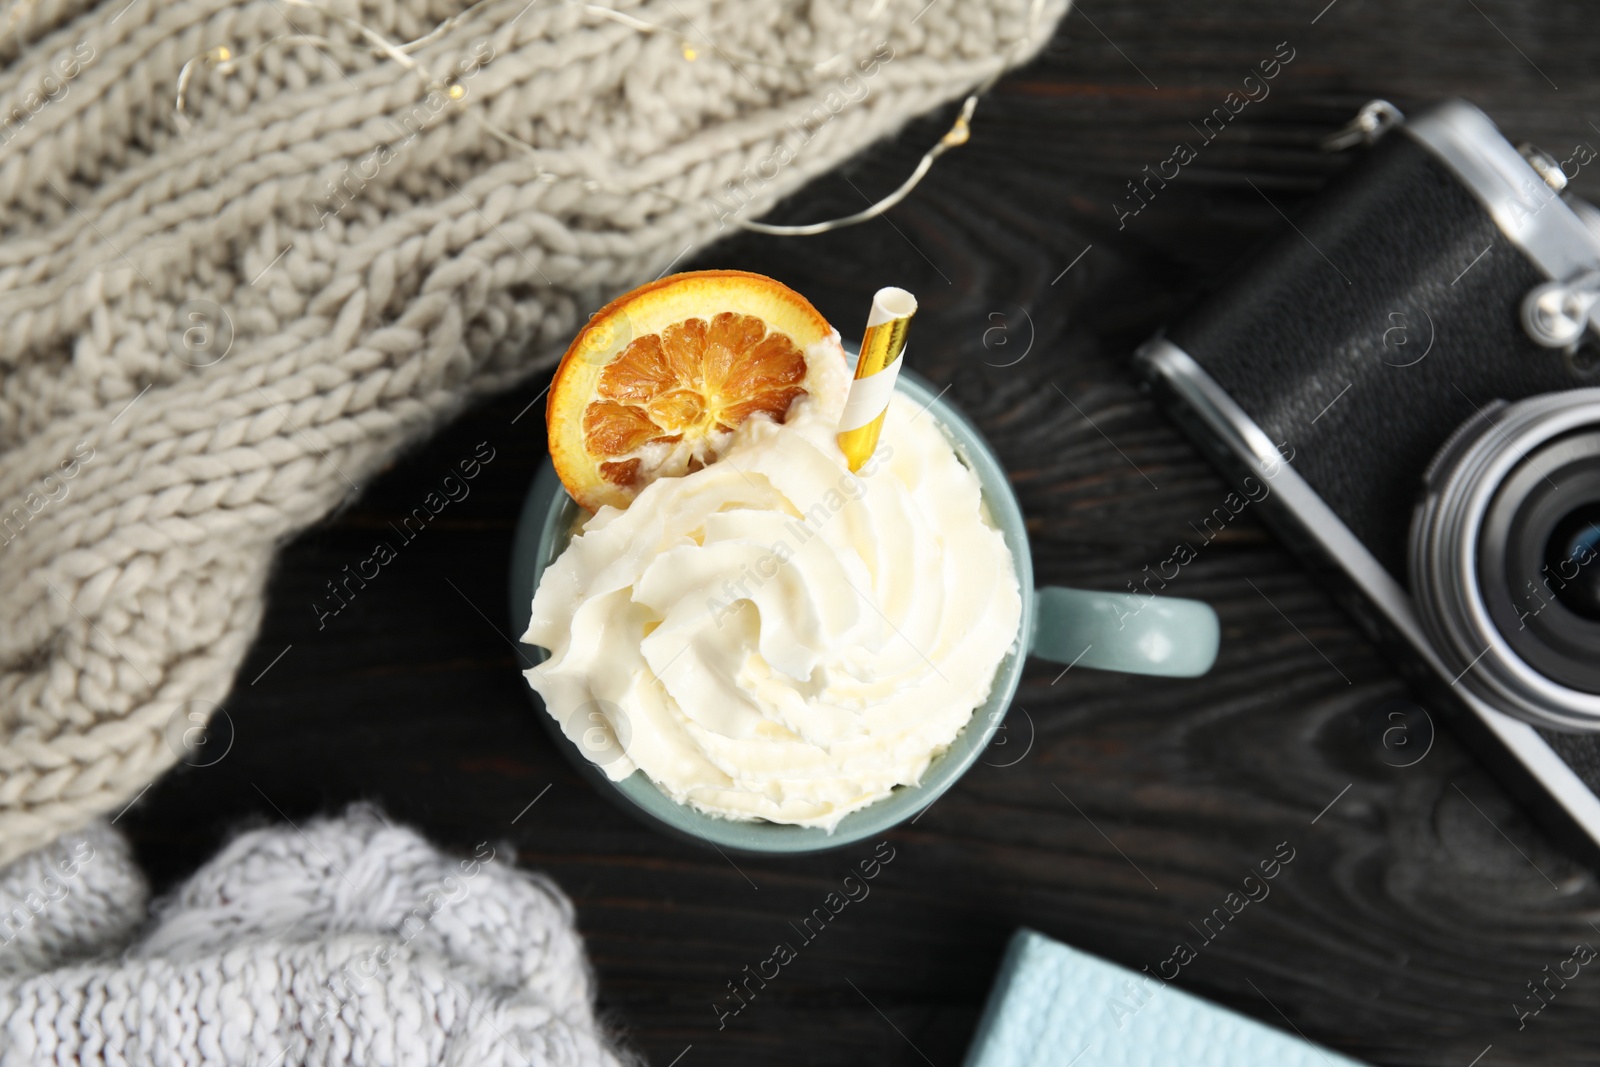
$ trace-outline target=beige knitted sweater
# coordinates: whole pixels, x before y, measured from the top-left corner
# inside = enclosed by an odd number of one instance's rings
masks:
[[[880,136],[1038,50],[1067,0],[486,0],[417,46],[380,55],[352,21],[394,45],[431,35],[465,0],[13,0],[0,11],[0,659],[0,863],[125,804],[182,753],[205,709],[223,703],[261,617],[263,585],[275,548],[357,491],[389,457],[471,399],[547,367],[581,320],[618,291],[649,279]],[[173,106],[187,64],[184,116]]]

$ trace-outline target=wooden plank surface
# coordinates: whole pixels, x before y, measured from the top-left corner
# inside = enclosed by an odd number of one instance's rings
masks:
[[[1600,893],[1592,872],[1561,854],[1446,732],[1409,768],[1377,741],[1386,702],[1406,695],[1396,675],[1248,510],[1181,572],[1170,592],[1211,600],[1224,621],[1221,663],[1202,681],[1137,679],[1031,663],[999,744],[920,821],[887,835],[895,857],[880,878],[722,1029],[713,1006],[814,908],[871,845],[805,859],[726,858],[649,832],[585,786],[539,727],[506,633],[506,570],[516,509],[543,455],[541,405],[519,419],[547,377],[471,411],[374,482],[354,505],[287,547],[274,574],[263,630],[225,707],[233,745],[221,761],[168,774],[120,821],[163,886],[191,871],[233,829],[373,801],[452,848],[512,841],[526,866],[551,873],[576,902],[609,1021],[655,1064],[959,1064],[1008,934],[1024,924],[1134,968],[1163,961],[1182,940],[1199,947],[1177,982],[1184,988],[1357,1057],[1390,1064],[1594,1063],[1600,978],[1584,971],[1520,1029],[1513,1007],[1580,942],[1600,944]],[[1409,108],[1449,95],[1470,95],[1509,132],[1568,158],[1576,144],[1600,145],[1600,42],[1593,5],[1506,0],[1169,3],[1093,1],[1069,16],[1042,59],[1001,83],[980,105],[971,143],[945,156],[914,195],[882,220],[818,238],[735,237],[685,263],[763,270],[804,291],[834,323],[854,329],[877,285],[904,284],[921,297],[911,361],[975,419],[1005,461],[1028,518],[1039,581],[1118,590],[1164,557],[1227,489],[1138,389],[1125,357],[1345,164],[1315,145],[1373,95]],[[913,125],[780,207],[776,220],[805,221],[852,212],[896,185],[949,123],[949,109]],[[1284,41],[1294,54],[1270,88],[1122,229],[1112,206],[1144,166],[1157,163]],[[322,629],[312,604],[482,441],[495,453],[479,477]],[[1282,841],[1295,851],[1272,893],[1207,942],[1194,928]],[[1600,197],[1600,161],[1577,174],[1576,189]]]

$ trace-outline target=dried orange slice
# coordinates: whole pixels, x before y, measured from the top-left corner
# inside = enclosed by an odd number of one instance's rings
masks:
[[[550,455],[562,483],[579,504],[592,512],[605,503],[624,509],[644,486],[660,476],[682,475],[716,461],[741,422],[758,415],[782,422],[811,379],[808,349],[833,335],[830,325],[803,296],[769,277],[741,271],[713,270],[677,274],[637,288],[599,310],[570,345],[554,377],[546,409]]]

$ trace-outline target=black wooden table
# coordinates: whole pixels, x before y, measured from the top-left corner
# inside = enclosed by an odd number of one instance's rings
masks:
[[[524,865],[551,873],[575,900],[608,1017],[654,1064],[958,1064],[1010,931],[1024,924],[1136,969],[1162,960],[1282,841],[1296,851],[1269,900],[1248,909],[1181,971],[1181,987],[1354,1056],[1392,1064],[1580,1064],[1600,1059],[1600,976],[1584,971],[1520,1030],[1512,1006],[1581,942],[1600,945],[1600,891],[1593,873],[1560,852],[1446,732],[1409,768],[1374,741],[1374,715],[1406,691],[1388,665],[1247,510],[1168,590],[1215,603],[1225,627],[1220,664],[1202,681],[1146,680],[1031,663],[999,744],[918,822],[888,834],[896,857],[871,887],[722,1030],[713,1007],[872,847],[800,859],[726,858],[646,830],[583,784],[539,726],[507,634],[506,571],[516,509],[543,455],[542,403],[518,421],[549,376],[469,413],[369,486],[359,502],[287,547],[273,578],[264,628],[226,705],[235,744],[222,762],[168,774],[121,821],[161,885],[187,874],[238,825],[307,817],[368,798],[452,848],[513,841]],[[1069,16],[1039,62],[1005,80],[980,104],[971,143],[945,156],[914,195],[879,221],[817,238],[734,237],[683,265],[757,269],[797,287],[842,329],[858,329],[873,289],[897,282],[921,297],[912,362],[976,420],[1007,465],[1027,516],[1039,581],[1120,590],[1218,505],[1227,488],[1137,389],[1126,355],[1346,164],[1316,144],[1372,95],[1407,107],[1467,94],[1508,131],[1566,157],[1600,139],[1600,37],[1592,4],[1486,0],[1185,3],[1092,0]],[[951,120],[949,111],[921,120],[782,206],[775,218],[802,222],[852,212],[895,186]],[[313,608],[333,580],[485,440],[495,455],[478,479],[323,629]],[[1291,49],[1278,78],[1139,215],[1117,220],[1127,182],[1162,161],[1259,63]],[[1577,174],[1578,191],[1600,195],[1600,162]]]

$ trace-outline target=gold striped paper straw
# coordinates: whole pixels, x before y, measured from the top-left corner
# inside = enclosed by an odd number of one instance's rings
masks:
[[[857,471],[871,457],[877,446],[884,418],[902,362],[910,321],[917,308],[916,298],[905,289],[885,286],[875,294],[861,346],[854,378],[840,422],[838,441],[852,472]]]

